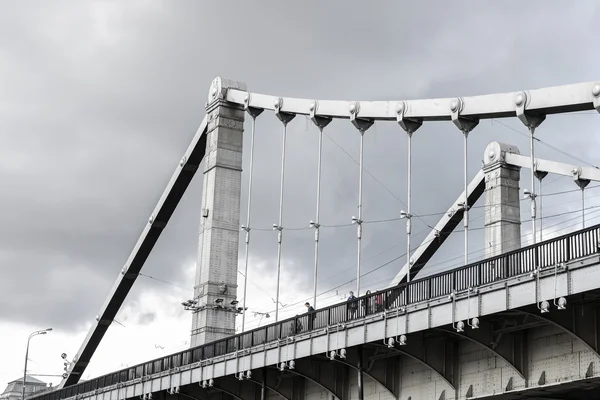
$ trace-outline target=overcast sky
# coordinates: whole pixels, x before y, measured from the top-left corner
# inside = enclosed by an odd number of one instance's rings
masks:
[[[32,340],[29,369],[34,374],[62,374],[61,352],[74,355],[205,113],[204,106],[212,78],[221,76],[246,82],[249,91],[295,97],[354,100],[390,100],[460,96],[522,90],[599,79],[597,43],[598,4],[594,1],[445,2],[343,1],[259,2],[205,1],[109,1],[0,2],[0,355],[0,387],[21,374],[27,334],[36,329],[54,327],[52,334]],[[165,282],[141,276],[84,375],[84,379],[189,346],[190,315],[179,304],[191,296],[196,263],[202,180],[198,173],[142,272]],[[252,311],[273,311],[275,288],[276,233],[268,230],[277,219],[281,141],[281,125],[270,112],[257,119],[255,182],[252,214],[254,231],[251,245],[248,305]],[[449,123],[428,123],[414,135],[414,214],[444,213],[462,191],[462,135]],[[392,122],[376,124],[365,136],[364,221],[396,219],[406,200],[406,135]],[[347,224],[356,213],[359,133],[348,121],[334,121],[325,131],[321,223],[325,225]],[[317,129],[301,117],[289,125],[284,224],[288,228],[307,227],[315,211]],[[538,156],[573,163],[599,164],[596,135],[600,116],[590,112],[549,118],[539,129]],[[338,301],[354,286],[356,238],[354,227],[322,229],[319,293],[346,284],[319,297],[319,306]],[[405,230],[402,220],[365,225],[363,272],[391,262],[362,279],[364,290],[384,287],[404,264]],[[313,232],[309,229],[284,232],[282,304],[306,300],[312,293]],[[530,154],[525,128],[515,119],[482,122],[469,138],[470,176],[479,170],[485,147],[493,139],[517,145],[523,154]],[[579,228],[579,194],[574,192],[544,198],[545,216],[573,211],[544,223],[554,234]],[[452,235],[425,274],[460,265],[462,258],[462,233]],[[549,177],[544,180],[546,193],[576,189],[570,178]],[[440,215],[415,219],[415,246],[421,241]],[[482,230],[472,231],[471,259],[481,258],[484,246]],[[245,141],[242,217],[245,221],[249,140]],[[474,211],[472,228],[483,227],[482,208]],[[249,313],[248,327],[269,321]],[[289,306],[280,312],[284,318],[303,310]],[[529,171],[523,171],[521,188],[529,188]],[[589,210],[589,223],[600,222],[595,210]],[[593,206],[594,189],[589,189],[588,206]],[[527,220],[528,204],[524,203],[521,216]],[[526,239],[530,224],[523,224]],[[60,378],[41,378],[56,383]]]

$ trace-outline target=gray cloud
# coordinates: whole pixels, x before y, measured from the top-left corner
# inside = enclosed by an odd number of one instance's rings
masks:
[[[0,87],[0,177],[2,185],[0,229],[0,320],[47,324],[76,330],[94,317],[202,118],[207,90],[214,75],[245,81],[251,91],[298,97],[377,100],[459,96],[525,89],[597,79],[594,35],[579,32],[594,32],[598,11],[594,1],[570,3],[531,1],[515,7],[489,3],[445,2],[406,5],[394,2],[263,3],[263,7],[237,2],[139,2],[117,3],[52,3],[29,7],[16,3],[5,5],[0,16]],[[448,123],[427,123],[414,137],[414,212],[424,214],[443,212],[461,191],[462,145],[460,133]],[[365,166],[386,188],[365,174],[364,219],[369,220],[395,218],[403,206],[389,191],[404,201],[406,136],[392,123],[375,125],[365,137]],[[346,121],[336,121],[327,128],[324,146],[322,224],[346,224],[356,212],[358,173],[358,132]],[[314,216],[317,135],[315,128],[299,117],[290,125],[284,226],[305,228]],[[201,193],[201,176],[197,176],[148,262],[144,272],[189,287],[182,266],[195,260]],[[266,112],[258,120],[253,226],[267,228],[277,219],[281,125]],[[538,131],[543,141],[597,164],[594,115],[550,117]],[[321,256],[322,291],[355,276],[355,230],[350,227],[323,229]],[[364,272],[404,254],[404,225],[398,221],[365,226]],[[284,266],[294,261],[293,284],[308,290],[312,284],[312,230],[284,232]],[[514,143],[527,155],[527,138],[497,123],[482,122],[470,139],[470,172],[477,172],[485,145],[493,139]],[[274,272],[276,239],[272,232],[253,231],[251,259],[266,262],[264,270]],[[382,286],[404,263],[403,257],[365,278],[364,289]],[[461,255],[462,234],[453,235],[432,264]],[[161,283],[140,278],[131,299],[150,285],[159,290],[168,290]],[[567,157],[540,144],[539,156],[573,162]],[[548,192],[574,188],[568,178],[548,183]],[[548,199],[546,206],[578,199],[576,194]],[[415,243],[426,235],[426,224],[417,221]],[[481,232],[472,232],[473,251],[483,246]],[[242,205],[246,203],[247,158],[246,154]],[[514,119],[505,123],[523,133],[524,129]],[[257,266],[249,277],[259,283]],[[432,226],[437,217],[423,217]]]

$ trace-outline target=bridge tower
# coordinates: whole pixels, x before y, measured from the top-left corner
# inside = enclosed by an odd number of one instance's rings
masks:
[[[242,106],[225,101],[226,92],[229,88],[246,90],[245,84],[216,77],[211,86],[206,107],[207,119],[206,151],[204,159],[203,184],[203,194],[199,235],[198,258],[194,291],[194,299],[197,303],[198,310],[193,312],[191,336],[192,347],[233,335],[235,331],[238,259],[238,247],[240,227],[240,210],[244,111]]]
[[[519,190],[520,173],[521,167],[506,163],[505,158],[506,153],[520,154],[518,148],[514,146],[497,142],[491,142],[486,148],[484,156],[485,192],[485,258],[491,257],[520,248],[521,244],[520,199]]]

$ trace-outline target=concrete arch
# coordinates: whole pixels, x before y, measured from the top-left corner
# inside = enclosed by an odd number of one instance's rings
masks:
[[[439,343],[436,347],[430,338],[425,338],[422,333],[419,334],[409,335],[405,346],[395,346],[389,349],[386,345],[380,344],[374,344],[377,348],[389,350],[385,353],[371,357],[371,360],[383,359],[396,354],[401,354],[407,356],[432,370],[454,390],[456,390],[456,385],[457,375],[455,366],[456,356],[457,352],[453,342],[449,341],[446,337],[443,336],[442,349],[439,349]],[[434,348],[439,351],[428,352],[424,349],[430,349]]]
[[[291,398],[286,396],[280,391],[276,389],[270,385],[266,384],[265,387],[274,393],[286,400],[291,400]],[[253,383],[260,387],[262,387],[262,383],[255,379],[250,379],[248,381]]]
[[[314,361],[310,361],[305,359],[295,360],[295,367],[293,370],[289,369],[285,369],[285,373],[294,374],[314,383],[331,394],[331,395],[340,400],[342,400],[343,396],[342,394],[337,392],[335,386],[325,382],[326,377],[320,376],[320,368],[315,368]],[[336,377],[334,376],[329,378],[333,380],[334,385]],[[315,375],[315,370],[319,371]]]
[[[438,328],[437,330],[444,332],[446,334],[465,339],[482,347],[489,351],[493,354],[506,362],[522,379],[526,379],[525,376],[526,362],[523,356],[525,345],[523,335],[518,332],[514,332],[509,335],[505,334],[502,342],[493,347],[494,339],[492,325],[488,323],[480,322],[479,329],[472,329],[467,326],[464,331],[460,333],[450,328]]]
[[[206,389],[202,389],[205,390],[208,394],[210,389],[214,389],[218,391],[222,392],[229,395],[237,400],[243,400],[240,396],[228,390],[217,386],[217,380],[215,380],[214,385],[211,387]]]
[[[536,307],[530,307],[519,310],[520,313],[528,315],[559,328],[573,338],[580,341],[596,355],[600,358],[600,320],[598,317],[597,307],[585,303],[567,305],[566,309],[562,310],[558,310],[551,305],[550,312],[542,314]],[[552,304],[552,300],[548,301]]]
[[[330,361],[342,364],[353,369],[357,371],[359,370],[358,366],[347,360],[353,360],[348,354],[346,360],[339,359],[329,360],[326,356],[321,356],[319,359],[323,361]],[[362,370],[363,374],[367,376],[374,381],[378,383],[386,389],[391,396],[398,397],[389,386],[384,382],[377,378],[369,372],[364,368]]]
[[[187,393],[183,392],[180,391],[177,395],[180,395],[193,400],[203,400],[191,395]],[[208,396],[204,396],[207,398],[208,398]],[[205,393],[206,395],[206,392]]]

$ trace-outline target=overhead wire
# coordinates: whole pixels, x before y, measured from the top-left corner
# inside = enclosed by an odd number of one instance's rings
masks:
[[[598,169],[598,167],[580,158],[558,148],[538,138],[534,139],[548,147],[562,154],[572,158],[578,161]],[[392,191],[378,179],[369,171],[363,167],[363,171],[367,173],[370,177],[387,191],[391,195],[404,206],[406,206],[404,202]],[[435,229],[422,218],[427,216],[435,216],[444,215],[447,211],[442,212],[425,214],[415,214],[414,216],[418,218],[427,226],[432,230]],[[356,163],[359,164],[357,160],[351,155],[329,135],[325,132],[325,136],[345,154]],[[364,221],[365,224],[371,223],[371,224],[391,222],[400,220],[402,218],[397,217],[393,218],[368,221]],[[492,124],[494,120],[501,125],[521,135],[528,137],[526,134],[496,119],[492,119]],[[579,189],[575,189],[545,194],[544,196],[551,196],[579,191]],[[366,275],[395,261],[405,255],[405,254],[391,260],[374,270],[367,272]],[[297,228],[285,228],[289,230],[305,230],[312,229],[312,227],[301,227]],[[398,246],[394,245],[370,258],[370,259],[376,256],[384,253]],[[352,224],[339,224],[328,227],[347,227],[352,226]],[[471,209],[475,209],[489,207],[490,205],[473,206]],[[550,218],[571,213],[567,212],[551,216],[547,216],[544,218]],[[596,185],[588,188],[589,189],[600,187],[600,185]],[[475,250],[474,254],[486,249]],[[472,230],[484,229],[482,228],[473,228]],[[422,243],[419,247],[423,246],[426,243]],[[523,201],[523,198],[517,201]],[[469,251],[469,254],[474,253]],[[481,218],[479,217],[473,220]],[[325,224],[323,227],[327,227]]]
[[[547,147],[560,153],[575,160],[597,169],[600,169],[599,167],[579,157],[569,153],[535,136],[534,140],[541,143]],[[525,136],[529,139],[529,135],[497,119],[492,118],[491,121],[494,121],[508,129],[509,129],[521,135]]]
[[[395,261],[404,257],[405,253],[391,259],[375,268],[368,271],[361,275],[362,278],[391,264]],[[354,279],[350,280],[319,293],[318,297],[352,283]],[[577,216],[546,227],[548,229],[555,227],[579,218],[579,216]],[[572,210],[567,212],[563,212],[546,217],[551,218],[580,212],[580,210]],[[294,303],[288,304],[288,310],[292,312],[292,307],[303,304],[308,299],[305,299]],[[596,205],[585,208],[588,209],[598,209],[593,212],[600,211],[600,205]],[[421,243],[416,249],[432,242],[435,238],[434,239]],[[486,249],[485,248],[473,251],[469,254],[476,254]],[[478,227],[476,228],[471,228],[469,231],[486,229],[483,227]],[[456,230],[448,234],[462,232],[462,230]],[[442,264],[431,264],[426,266],[430,268],[433,266]],[[529,235],[527,234],[522,234],[521,239]],[[572,224],[564,229],[577,225],[578,224]],[[462,254],[454,259],[463,257]],[[389,281],[388,277],[382,281]],[[527,219],[526,219],[520,222],[527,222]],[[457,266],[461,266],[463,264],[458,263]],[[591,220],[598,218],[598,216]]]

